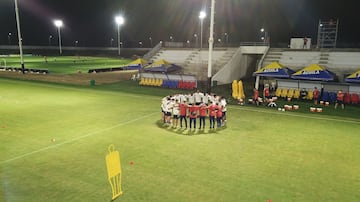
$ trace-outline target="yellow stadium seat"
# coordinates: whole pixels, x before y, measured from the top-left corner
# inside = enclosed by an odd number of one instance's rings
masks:
[[[150,78],[145,78],[144,86],[145,85],[150,85]]]
[[[298,99],[300,96],[300,90],[298,89],[297,88],[294,92],[294,98]]]
[[[314,99],[313,98],[313,90],[309,90],[307,95],[307,99],[310,100]]]
[[[149,83],[150,86],[154,86],[155,84],[155,79],[154,78],[150,78]]]
[[[158,79],[155,79],[155,83],[154,86],[161,86],[159,85],[160,83],[160,79],[156,78]]]
[[[286,89],[282,89],[281,93],[281,97],[286,98],[287,96],[287,94],[288,90]]]
[[[294,89],[289,89],[287,96],[289,98],[293,98],[294,94],[295,89],[294,91]]]
[[[282,88],[281,90],[281,88],[277,88],[275,93],[276,97],[280,97],[281,95]]]
[[[139,84],[142,85],[144,85],[145,82],[145,78],[143,76],[140,80]]]
[[[161,80],[160,78],[158,81],[158,86],[162,86],[163,82],[162,78]]]

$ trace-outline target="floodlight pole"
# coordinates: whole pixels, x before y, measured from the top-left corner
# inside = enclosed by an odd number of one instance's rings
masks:
[[[213,36],[214,30],[214,24],[215,0],[212,0],[211,3],[211,10],[210,27],[209,45],[209,49],[208,66],[208,93],[211,93],[211,89],[212,65],[212,58],[213,46],[214,40]]]
[[[120,41],[120,25],[118,22],[117,27],[118,37],[117,42],[118,40],[118,54],[120,57],[120,51],[121,47],[119,46],[121,46]]]
[[[61,30],[60,32],[61,29],[59,25],[58,27],[58,31],[59,45],[59,50],[60,56],[62,54],[62,50],[61,39]]]
[[[118,40],[118,54],[120,57],[120,47],[121,49],[120,45],[121,47],[120,36],[120,27],[124,22],[124,18],[121,16],[116,16],[115,19],[116,24],[117,24]]]
[[[61,38],[61,30],[60,32],[62,25],[63,27],[63,23],[62,20],[56,20],[55,19],[54,24],[58,29],[58,33],[59,45],[59,52],[61,56],[62,53]]]
[[[22,44],[22,40],[20,26],[20,22],[18,9],[18,5],[17,0],[15,0],[15,8],[16,18],[17,26],[18,40],[20,55],[21,66],[21,70],[24,75],[25,72],[25,68],[23,56]]]
[[[206,16],[206,13],[203,11],[201,11],[199,15],[200,23],[200,34],[201,32],[200,37],[200,50],[201,52],[203,41],[203,21]]]

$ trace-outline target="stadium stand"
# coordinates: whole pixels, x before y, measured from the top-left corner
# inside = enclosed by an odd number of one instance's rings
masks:
[[[291,68],[295,69],[300,68],[302,68],[309,65],[310,64],[315,64],[319,63],[320,56],[320,52],[310,51],[286,51],[284,52],[283,52],[279,60],[279,63]]]
[[[168,88],[189,89],[195,89],[197,86],[197,81],[195,77],[196,76],[188,75],[174,75],[170,74],[150,73],[141,73],[140,75],[141,77],[139,83],[139,85],[150,86]]]
[[[156,61],[162,59],[166,60],[182,67],[182,73],[186,75],[187,74],[197,75],[196,76],[198,80],[205,80],[207,77],[207,73],[208,53],[205,49],[201,51],[197,49],[178,49],[166,48],[162,48],[150,58],[150,61]],[[236,50],[235,48],[215,48],[213,54],[213,64],[212,73],[214,74],[222,68],[232,57]]]

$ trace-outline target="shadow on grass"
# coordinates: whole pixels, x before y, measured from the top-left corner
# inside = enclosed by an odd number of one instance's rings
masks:
[[[180,127],[175,128],[170,125],[172,124],[164,124],[162,120],[158,120],[157,122],[156,120],[156,125],[160,128],[168,131],[178,135],[184,135],[189,136],[202,135],[217,134],[221,131],[227,128],[226,126],[220,127],[222,128],[208,129],[210,128],[203,129],[199,129],[179,128]]]

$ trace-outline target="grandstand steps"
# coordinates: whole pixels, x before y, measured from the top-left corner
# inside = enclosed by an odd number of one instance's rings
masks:
[[[330,56],[328,52],[322,52],[321,51],[319,60],[318,64],[323,66],[327,66],[329,58],[329,56]]]
[[[265,66],[273,62],[278,62],[281,58],[283,53],[283,49],[271,48],[268,52],[263,62],[262,66]]]

